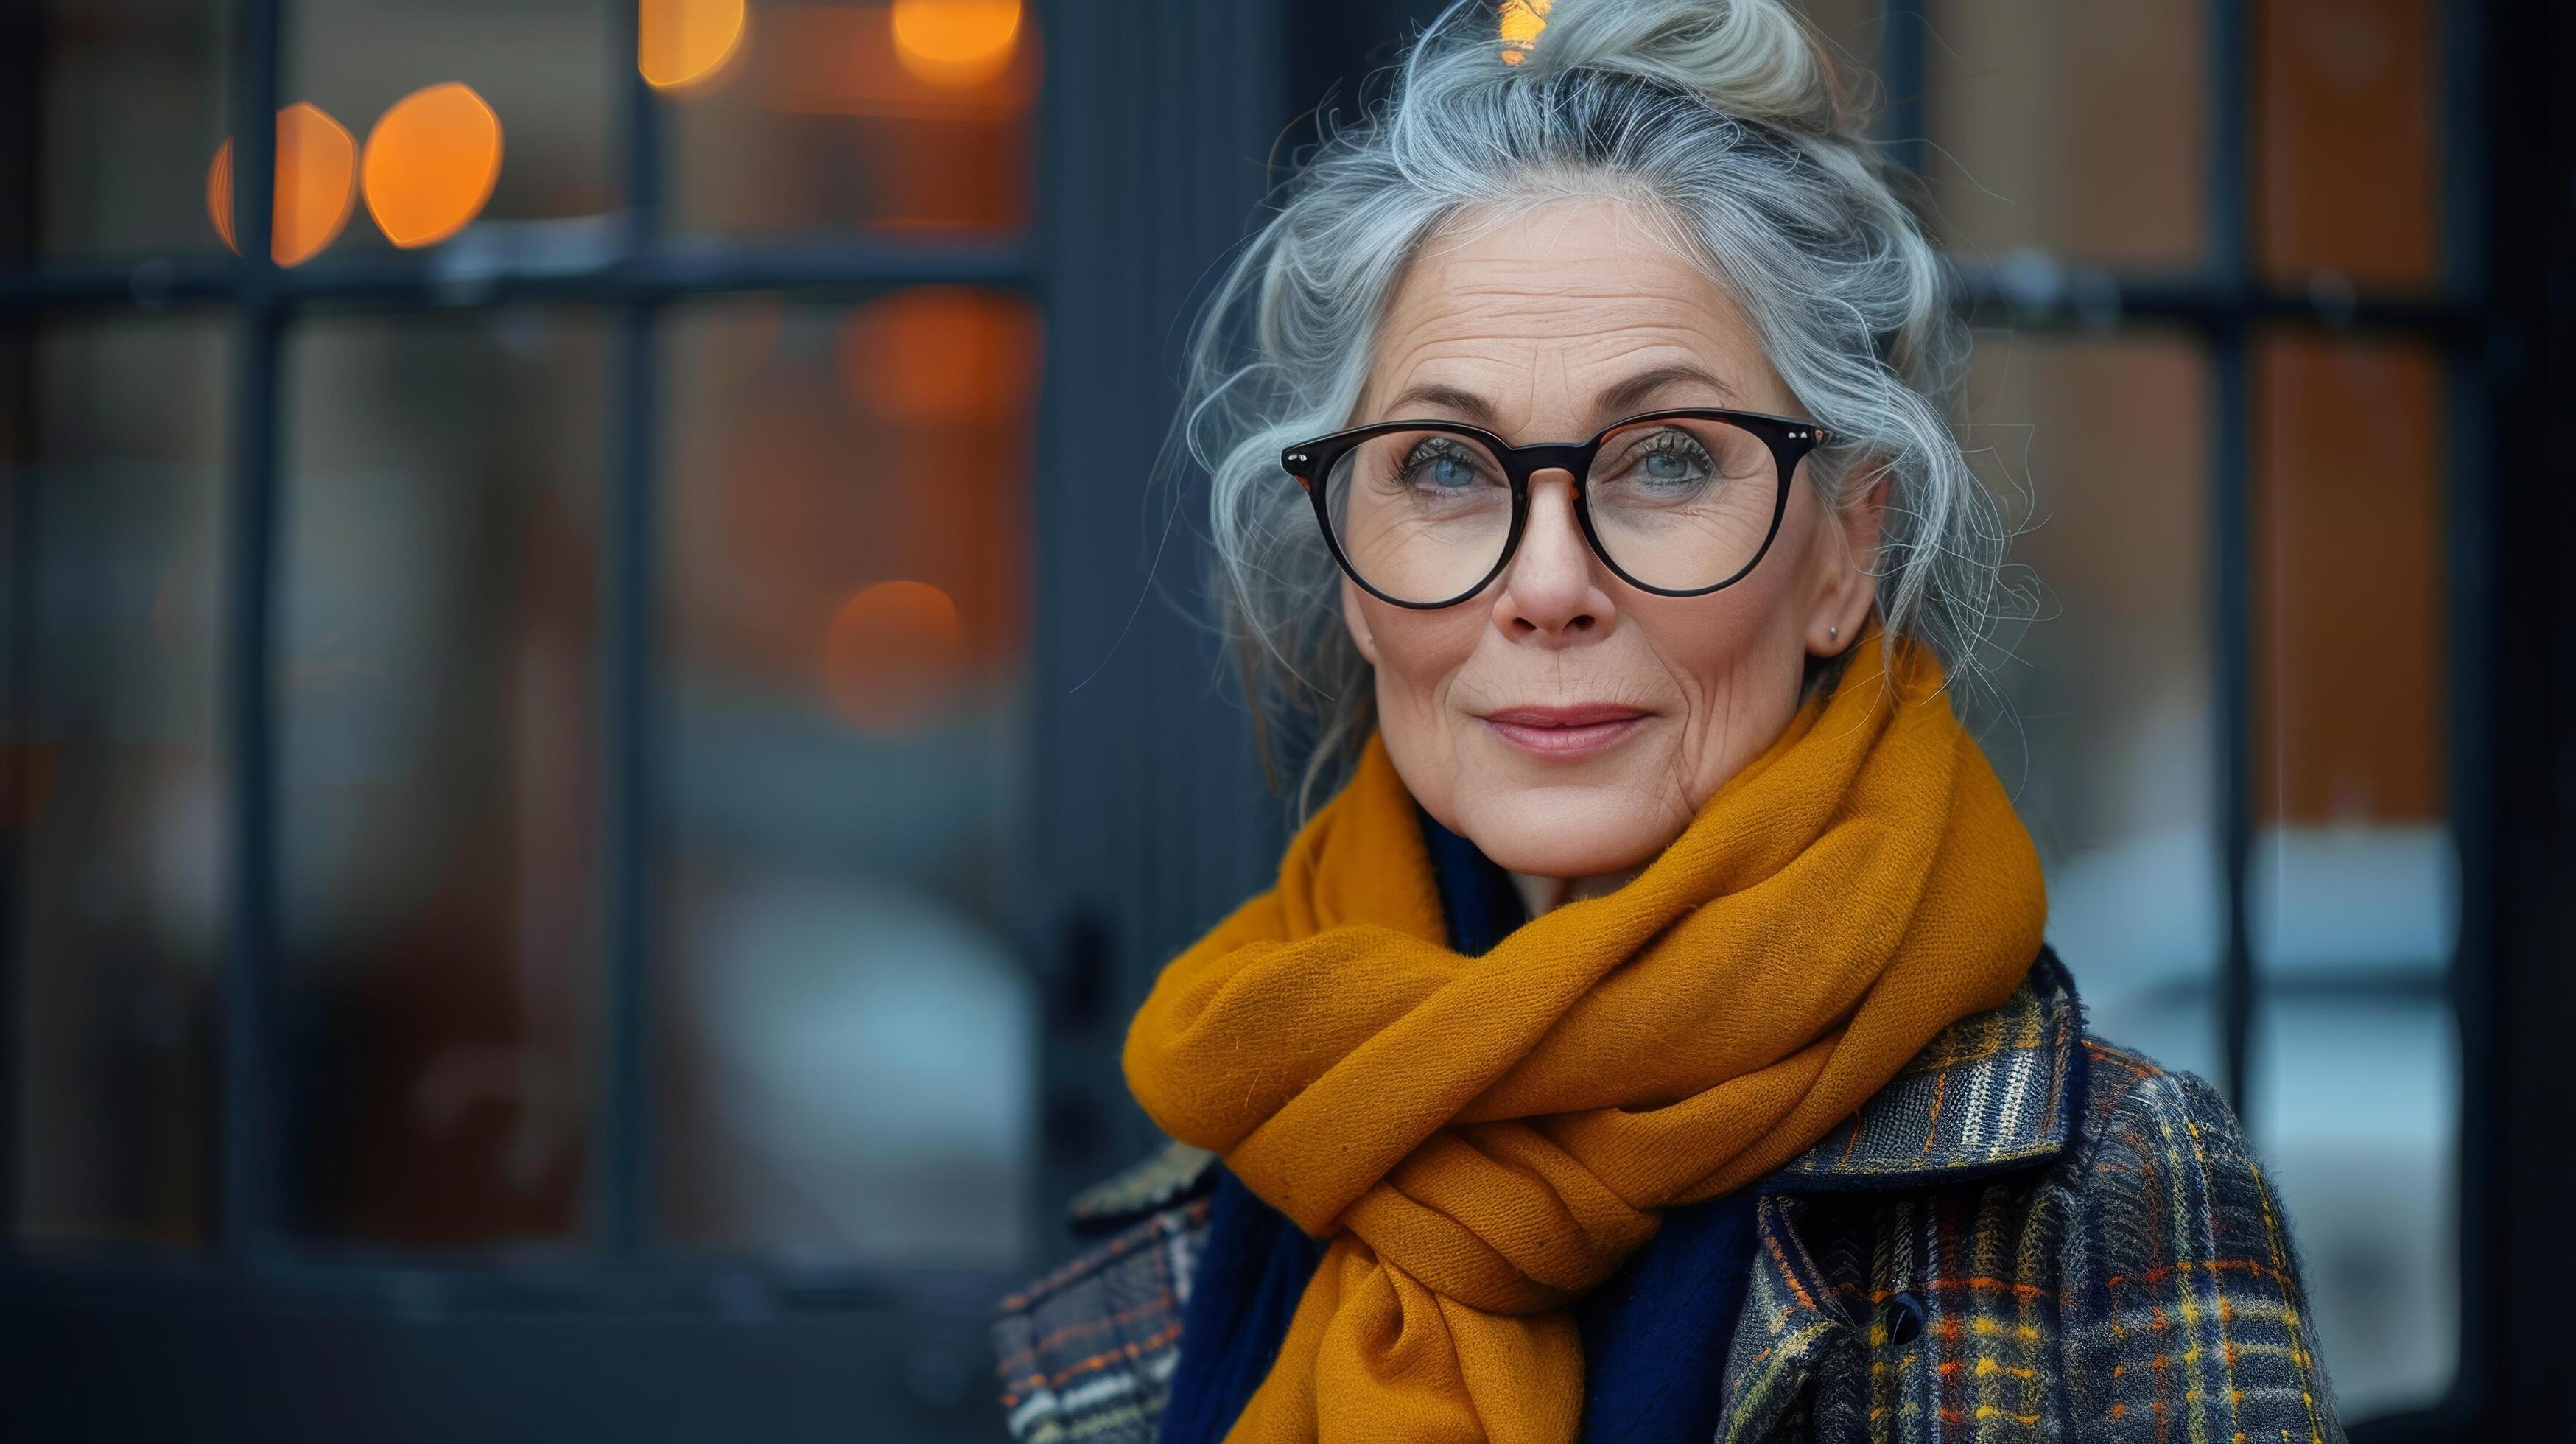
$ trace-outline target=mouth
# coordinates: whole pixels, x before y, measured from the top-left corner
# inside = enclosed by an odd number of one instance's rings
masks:
[[[1632,708],[1607,703],[1556,707],[1516,707],[1484,715],[1481,719],[1504,741],[1534,756],[1560,760],[1589,756],[1611,748],[1642,727],[1651,715]]]

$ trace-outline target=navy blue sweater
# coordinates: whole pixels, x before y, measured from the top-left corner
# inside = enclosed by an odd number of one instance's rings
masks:
[[[1590,1444],[1692,1444],[1715,1437],[1722,1361],[1745,1286],[1753,1238],[1751,1189],[1666,1213],[1659,1232],[1603,1284],[1577,1300],[1572,1309],[1584,1343],[1586,1375],[1582,1440]],[[1218,1164],[1204,1249],[1184,1315],[1181,1348],[1159,1434],[1162,1444],[1217,1444],[1268,1372],[1323,1248]],[[1526,919],[1508,874],[1426,813],[1420,816],[1432,857],[1453,949],[1480,956]]]

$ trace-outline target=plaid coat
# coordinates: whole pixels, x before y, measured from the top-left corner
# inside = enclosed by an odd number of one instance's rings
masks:
[[[2065,967],[2045,948],[2021,990],[1999,1007],[1952,1024],[1845,1124],[1757,1185],[1757,1236],[1745,1303],[1723,1358],[1721,1441],[2175,1441],[2180,1444],[2343,1440],[2282,1209],[2225,1103],[2205,1082],[2088,1035]],[[1205,1232],[1214,1156],[1176,1143],[1073,1200],[1076,1230],[1106,1235],[1086,1253],[1000,1301],[995,1326],[1002,1408],[1022,1444],[1149,1444],[1181,1345],[1181,1314]]]

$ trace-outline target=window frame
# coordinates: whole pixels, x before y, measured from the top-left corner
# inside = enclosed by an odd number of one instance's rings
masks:
[[[2223,931],[2214,983],[2222,1091],[2241,1118],[2251,1110],[2258,1020],[2269,990],[2252,953],[2247,904],[2255,835],[2253,525],[2257,401],[2254,350],[2264,336],[2292,332],[2412,343],[2440,357],[2447,427],[2444,562],[2448,828],[2459,849],[2462,878],[2460,931],[2445,972],[2401,979],[2410,996],[2441,999],[2462,1030],[2456,1275],[2460,1292],[2457,1368],[2445,1397],[2428,1408],[2350,1425],[2356,1442],[2482,1438],[2499,1403],[2491,1361],[2479,1351],[2487,1319],[2508,1305],[2488,1266],[2483,1213],[2492,1206],[2503,1148],[2490,1103],[2500,1079],[2480,1040],[2500,1026],[2492,1006],[2498,975],[2511,964],[2495,950],[2489,836],[2494,784],[2483,749],[2468,745],[2493,725],[2486,673],[2497,646],[2482,593],[2489,498],[2500,483],[2493,429],[2493,347],[2512,319],[2488,284],[2491,205],[2483,77],[2492,64],[2482,7],[2471,0],[2444,0],[2438,21],[2440,278],[2429,290],[2293,287],[2257,269],[2256,0],[2201,0],[2207,69],[2200,168],[2206,206],[2200,263],[2174,273],[2105,268],[2067,257],[2018,258],[2009,277],[1994,264],[1962,264],[1971,323],[2053,335],[2181,334],[2208,360],[2210,519],[2209,627]],[[1931,156],[1926,130],[1927,56],[1934,25],[1918,2],[1883,0],[1881,75],[1891,99],[1881,131],[1893,159],[1920,178]],[[2295,986],[2301,998],[2388,998],[2392,980],[2382,971],[2306,973]]]
[[[632,0],[606,0],[629,231],[620,253],[583,271],[501,263],[462,294],[426,254],[318,259],[288,271],[268,259],[269,207],[236,203],[240,256],[0,265],[0,326],[173,307],[221,311],[237,326],[228,504],[225,702],[236,809],[222,1020],[215,1246],[206,1258],[162,1263],[48,1256],[0,1245],[0,1313],[14,1328],[104,1299],[144,1309],[212,1304],[254,1312],[327,1299],[375,1318],[676,1315],[716,1322],[778,1312],[900,1323],[904,1307],[974,1314],[985,1279],[794,1275],[757,1259],[673,1259],[655,1250],[649,1204],[647,873],[654,859],[655,659],[651,618],[660,576],[653,414],[657,322],[674,302],[734,292],[848,301],[936,281],[1036,296],[1049,320],[1043,403],[1053,433],[1119,438],[1169,399],[1124,395],[1099,357],[1152,358],[1153,341],[1121,348],[1089,324],[1171,299],[1144,279],[1093,302],[1081,290],[1129,264],[1120,247],[1167,198],[1140,177],[1090,195],[1111,167],[1061,174],[1102,137],[1055,76],[1133,59],[1118,46],[1158,21],[1186,30],[1165,59],[1235,62],[1287,42],[1291,70],[1315,74],[1318,26],[1291,26],[1286,0],[1234,0],[1226,20],[1177,21],[1186,4],[1120,0],[1078,28],[1065,0],[1038,0],[1051,72],[1040,99],[1045,152],[1033,233],[1000,242],[682,241],[662,226],[660,99],[635,70]],[[321,1256],[299,1246],[279,1224],[274,715],[268,688],[280,481],[281,354],[288,327],[311,311],[477,312],[528,299],[589,307],[617,318],[602,619],[606,959],[599,1162],[588,1202],[595,1257],[537,1269],[408,1256]],[[2566,807],[2502,780],[2554,755],[2507,722],[2535,698],[2570,703],[2567,684],[2510,677],[2504,659],[2571,626],[2569,602],[2515,616],[2485,582],[2499,558],[2529,555],[2515,522],[2542,508],[2504,487],[2508,462],[2545,459],[2540,436],[2498,439],[2492,421],[2509,407],[2562,395],[2567,363],[2543,284],[2571,270],[2539,242],[2568,212],[2563,187],[2495,187],[2489,172],[2520,160],[2556,175],[2571,128],[2533,119],[2575,47],[2565,17],[2520,16],[2499,0],[2449,0],[2441,7],[2444,278],[2431,294],[2364,291],[2331,301],[2258,275],[2252,247],[2254,14],[2251,0],[2207,0],[2206,258],[2185,274],[2110,273],[2066,259],[2040,271],[1964,267],[1969,319],[2039,333],[2181,332],[2211,357],[2212,628],[2226,928],[2218,973],[2224,1092],[2244,1112],[2262,986],[2249,949],[2245,892],[2252,844],[2250,558],[2256,337],[2286,327],[2406,340],[2439,351],[2453,443],[2445,482],[2450,826],[2462,852],[2462,930],[2443,989],[2463,1031],[2460,1373],[2437,1409],[2355,1427],[2359,1440],[2465,1439],[2544,1414],[2546,1338],[2534,1329],[2502,1365],[2487,1352],[2507,1323],[2559,1317],[2567,1264],[2500,1271],[2502,1238],[2530,1238],[2541,1187],[2574,1174],[2547,1131],[2576,1079],[2541,1029],[2576,1012],[2568,983],[2535,979],[2535,944],[2567,936],[2565,906],[2509,890],[2502,839],[2538,837],[2573,863]],[[1107,663],[1073,645],[1093,634],[1056,613],[1123,572],[1099,562],[1132,536],[1042,490],[1040,531],[1069,530],[1042,550],[1031,769],[1037,817],[1023,861],[1036,885],[1020,930],[1048,1002],[1039,1229],[1052,1235],[1050,1201],[1148,1136],[1116,1082],[1122,1005],[1141,993],[1164,946],[1276,856],[1279,823],[1248,829],[1241,730],[1080,710],[1060,695]],[[1087,811],[1116,801],[1117,770],[1076,764],[1118,747],[1155,749],[1189,778],[1225,781],[1157,804],[1182,835],[1158,854],[1179,879],[1122,884],[1064,843]],[[231,0],[236,197],[265,197],[273,176],[283,0]],[[1922,169],[1926,19],[1904,0],[1884,0],[1881,56],[1892,154]],[[1180,199],[1214,214],[1181,242],[1216,255],[1257,191],[1216,155],[1194,172]],[[1156,100],[1110,138],[1135,142],[1180,107],[1223,104],[1267,127],[1281,77],[1263,70],[1259,82]],[[0,125],[0,180],[29,193],[33,103]],[[891,1348],[895,1328],[769,1342],[834,1368],[837,1347]],[[15,1197],[17,1072],[0,1067],[0,1198]],[[1171,653],[1134,686],[1204,685],[1202,659],[1170,628]],[[0,1024],[17,1025],[15,934],[0,972]],[[0,78],[32,79],[36,47],[21,45]],[[1420,0],[1384,0],[1383,19],[1424,17]],[[990,1407],[979,1375],[964,1408]]]
[[[378,1362],[402,1375],[416,1325],[433,1322],[480,1376],[506,1375],[525,1331],[563,1320],[656,1321],[662,1331],[611,1358],[570,1350],[556,1388],[612,1408],[637,1360],[664,1358],[670,1374],[708,1380],[709,1418],[639,1417],[642,1433],[693,1436],[744,1413],[720,1385],[728,1375],[785,1373],[836,1385],[771,1407],[791,1437],[844,1434],[852,1417],[881,1417],[911,1389],[915,1429],[975,1438],[990,1412],[985,1328],[993,1297],[1023,1271],[822,1265],[665,1245],[651,1207],[652,873],[660,863],[658,610],[667,586],[656,409],[661,318],[675,304],[728,294],[771,293],[786,302],[851,304],[917,285],[950,284],[1044,298],[1050,237],[1041,217],[1023,235],[895,239],[869,233],[742,240],[675,234],[665,223],[665,98],[639,73],[635,0],[607,0],[611,146],[623,195],[621,244],[589,265],[512,253],[461,283],[434,249],[277,265],[269,250],[273,185],[285,0],[232,0],[223,78],[231,93],[237,255],[150,256],[134,262],[0,260],[0,322],[12,343],[43,325],[124,314],[217,314],[233,328],[222,545],[226,571],[219,679],[231,868],[219,980],[209,1242],[199,1251],[28,1248],[11,1229],[0,1240],[0,1330],[74,1318],[61,1350],[95,1349],[105,1369],[160,1330],[177,1328],[192,1344],[163,1378],[180,1397],[243,1399],[249,1418],[314,1420],[292,1320],[318,1309],[372,1326]],[[294,1236],[285,1216],[278,914],[278,719],[273,695],[285,342],[309,315],[486,316],[527,301],[586,310],[612,327],[597,653],[603,962],[592,1142],[576,1256],[533,1263],[482,1254],[327,1246]],[[18,1196],[18,859],[11,855],[0,910],[12,928],[0,976],[0,1200]],[[37,123],[33,102],[0,123],[12,184],[30,185]],[[44,17],[27,8],[10,72],[36,92]],[[1105,1113],[1116,1075],[1049,1085]],[[454,1380],[419,1376],[391,1386],[401,1414]],[[23,684],[24,623],[9,640],[13,683]],[[1044,45],[1058,32],[1056,6],[1035,0]],[[97,1394],[63,1378],[57,1400],[68,1409]],[[189,1329],[185,1314],[218,1308],[226,1327]],[[924,1325],[957,1350],[924,1362]],[[32,204],[26,233],[1,254],[34,257]],[[13,555],[13,587],[34,570]]]

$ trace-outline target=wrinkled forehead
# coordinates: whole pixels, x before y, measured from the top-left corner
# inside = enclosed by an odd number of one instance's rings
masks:
[[[1411,395],[1467,393],[1483,399],[1493,416],[1456,418],[1563,430],[1608,420],[1593,403],[1629,377],[1651,371],[1703,373],[1713,384],[1673,383],[1673,394],[1649,398],[1657,405],[1729,405],[1777,411],[1790,409],[1750,323],[1730,292],[1660,224],[1653,207],[1595,198],[1481,209],[1426,236],[1400,276],[1378,325],[1358,420],[1388,419],[1390,405],[1409,415],[1451,414],[1461,409],[1399,402]]]

